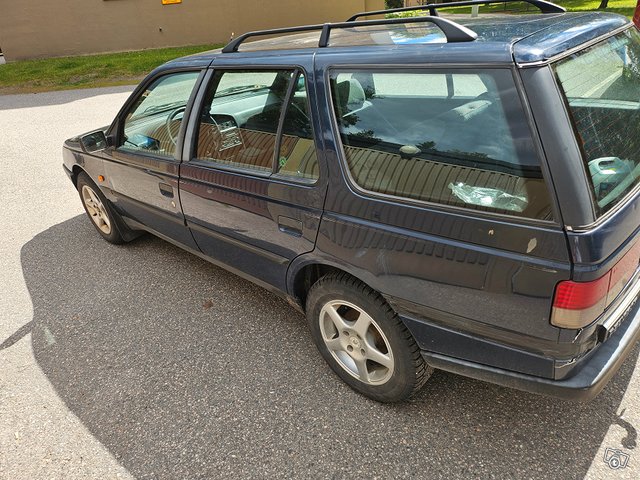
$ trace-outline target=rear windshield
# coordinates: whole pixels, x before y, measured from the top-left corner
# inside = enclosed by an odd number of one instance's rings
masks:
[[[640,172],[640,35],[634,27],[556,63],[553,67],[567,101],[595,195],[596,209],[600,215],[607,212],[638,184]]]

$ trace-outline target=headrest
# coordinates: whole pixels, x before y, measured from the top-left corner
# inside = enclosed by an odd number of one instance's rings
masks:
[[[351,79],[340,82],[336,85],[336,93],[338,105],[342,115],[345,115],[361,108],[365,101],[365,93],[363,88],[359,82],[356,79],[352,78]]]
[[[468,121],[472,119],[472,118],[486,110],[490,105],[491,107],[492,102],[488,100],[476,100],[471,102],[467,103],[453,109],[447,113],[447,116],[451,115],[455,115],[459,117],[464,121]]]

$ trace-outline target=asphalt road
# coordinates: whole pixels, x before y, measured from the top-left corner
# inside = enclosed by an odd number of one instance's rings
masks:
[[[638,347],[600,397],[586,404],[558,401],[436,372],[422,391],[407,404],[379,405],[356,394],[336,379],[317,354],[300,315],[274,295],[151,236],[117,248],[102,241],[83,214],[79,200],[61,169],[61,143],[65,137],[108,123],[127,96],[128,88],[121,88],[0,97],[0,479],[220,478],[551,478],[640,478],[640,459],[636,428],[640,423],[640,376],[637,370]],[[626,469],[612,470],[602,460],[607,448],[620,449],[630,456]]]

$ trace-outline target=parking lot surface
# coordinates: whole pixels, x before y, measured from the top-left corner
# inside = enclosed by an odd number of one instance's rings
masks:
[[[61,168],[61,144],[66,137],[109,123],[129,93],[130,87],[0,97],[0,479],[171,478],[536,478],[640,478],[640,458],[636,429],[640,422],[640,379],[637,347],[602,394],[587,404],[550,399],[438,372],[410,403],[383,406],[357,395],[334,376],[314,348],[302,316],[277,297],[256,286],[156,238],[147,235],[123,247],[104,243],[84,215],[78,197]],[[626,468],[612,469],[604,462],[605,455],[629,455]]]

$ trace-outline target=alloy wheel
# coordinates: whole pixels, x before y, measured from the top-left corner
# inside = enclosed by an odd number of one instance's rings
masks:
[[[87,185],[83,185],[81,190],[83,202],[93,222],[105,235],[109,235],[111,232],[111,222],[105,207],[100,199],[93,189]]]
[[[388,340],[375,320],[362,309],[351,303],[339,300],[327,302],[320,311],[319,324],[322,338],[328,350],[340,366],[349,374],[368,385],[382,385],[390,379],[394,371],[394,357]]]

